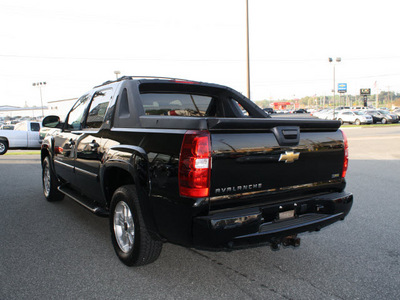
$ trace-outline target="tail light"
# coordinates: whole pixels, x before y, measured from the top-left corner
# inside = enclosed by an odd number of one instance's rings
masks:
[[[346,175],[346,174],[348,167],[348,142],[346,134],[342,131],[343,138],[344,142],[344,159],[342,173],[342,177],[343,179]]]
[[[201,198],[200,197],[209,197],[211,153],[210,133],[207,131],[187,131],[184,136],[180,153],[179,168],[179,188],[181,196]]]

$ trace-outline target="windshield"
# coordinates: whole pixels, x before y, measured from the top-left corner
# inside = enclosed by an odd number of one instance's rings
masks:
[[[355,111],[353,112],[357,115],[364,115],[364,112],[359,111]]]

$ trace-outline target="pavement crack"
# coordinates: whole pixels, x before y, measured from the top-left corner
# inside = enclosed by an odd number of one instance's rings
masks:
[[[303,278],[292,274],[292,273],[285,270],[281,267],[278,265],[273,265],[274,267],[283,273],[288,275],[297,280],[303,281],[322,293],[329,296],[333,296],[338,298],[339,299],[343,300],[345,299],[337,295],[326,291],[322,289],[318,286],[307,280]]]
[[[246,279],[264,289],[266,289],[271,292],[285,299],[291,300],[295,300],[293,299],[288,296],[281,293],[275,289],[265,284],[260,282],[256,279],[253,278],[249,275],[236,269],[229,266],[200,252],[194,249],[189,248],[188,250],[202,257],[219,266],[224,268],[237,275]],[[237,287],[246,294],[254,300],[254,296],[250,295],[247,291],[238,286]]]

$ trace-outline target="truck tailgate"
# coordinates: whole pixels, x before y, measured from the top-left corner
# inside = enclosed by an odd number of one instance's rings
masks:
[[[218,198],[223,199],[226,205],[226,199],[240,197],[241,205],[246,204],[246,196],[255,195],[262,195],[263,201],[268,202],[268,195],[284,194],[291,190],[299,191],[302,187],[307,188],[336,183],[343,181],[341,177],[344,158],[344,148],[342,132],[338,128],[338,122],[331,122],[311,120],[298,120],[278,119],[273,119],[209,120],[209,129],[211,133],[212,155],[212,164],[210,193],[212,209],[218,206]]]

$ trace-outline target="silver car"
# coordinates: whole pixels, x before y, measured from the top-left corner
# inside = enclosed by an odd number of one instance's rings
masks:
[[[363,113],[365,112],[359,111],[342,111],[338,114],[337,118],[342,124],[345,123],[349,123],[358,125],[365,124],[372,124],[373,122],[373,118],[369,115]]]

